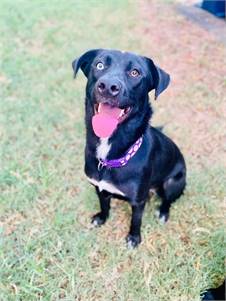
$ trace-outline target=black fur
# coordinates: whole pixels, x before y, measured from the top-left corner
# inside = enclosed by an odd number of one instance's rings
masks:
[[[85,172],[88,177],[99,181],[103,180],[115,186],[125,195],[124,199],[130,203],[132,208],[132,217],[130,229],[127,239],[129,246],[136,247],[141,241],[140,229],[143,211],[151,189],[155,189],[162,200],[158,216],[166,221],[169,216],[169,210],[172,203],[182,194],[185,187],[186,169],[183,156],[176,145],[160,131],[150,126],[149,121],[152,115],[152,110],[149,101],[148,92],[155,89],[155,98],[168,87],[170,79],[168,74],[154,64],[151,59],[126,52],[126,53],[114,50],[95,49],[87,52],[72,63],[75,75],[80,67],[88,79],[86,90],[86,112],[85,116],[86,128]],[[122,157],[133,143],[143,134],[143,142],[139,150],[126,166],[112,169],[104,168],[98,171],[98,161],[96,153],[100,140],[93,132],[91,121],[94,114],[94,104],[106,102],[112,105],[116,105],[122,109],[130,106],[131,110],[127,117],[118,127],[109,139],[111,147],[106,159],[116,159]],[[96,189],[100,202],[101,211],[94,216],[92,221],[99,225],[103,224],[109,215],[111,197],[115,195],[104,190],[100,191],[97,185]],[[98,91],[98,85],[103,82],[107,85],[117,85],[120,89],[116,97],[109,94],[103,97]],[[104,64],[104,70],[97,70],[98,61]],[[130,72],[135,69],[139,72],[138,76],[132,77]]]
[[[219,287],[210,289],[206,292],[204,294],[201,299],[203,301],[211,300],[214,301],[214,300],[218,301],[220,300],[225,301],[226,299],[226,295],[225,291],[226,287],[225,279],[224,281]]]

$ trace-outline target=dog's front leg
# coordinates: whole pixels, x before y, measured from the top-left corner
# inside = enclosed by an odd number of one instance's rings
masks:
[[[128,235],[126,238],[126,240],[128,248],[135,248],[141,241],[141,235],[140,230],[142,221],[142,217],[145,205],[145,201],[132,206],[132,216],[129,234]]]
[[[99,198],[100,203],[100,207],[101,211],[94,215],[91,222],[96,226],[100,226],[105,223],[106,219],[109,217],[110,205],[111,198],[111,194],[104,190],[103,191],[99,191],[99,190],[96,186],[96,192]]]

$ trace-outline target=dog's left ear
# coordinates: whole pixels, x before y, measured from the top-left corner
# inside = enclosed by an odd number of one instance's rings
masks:
[[[100,51],[102,49],[94,49],[86,52],[78,58],[73,61],[72,63],[72,67],[74,71],[74,78],[75,78],[77,73],[80,67],[87,78],[90,70],[90,67],[94,59]]]
[[[163,70],[155,65],[153,61],[150,59],[145,57],[146,60],[151,74],[152,80],[149,91],[155,89],[155,100],[168,86],[170,81],[170,77],[168,73],[167,73]]]

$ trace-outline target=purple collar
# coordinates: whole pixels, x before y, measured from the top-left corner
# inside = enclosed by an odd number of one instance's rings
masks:
[[[111,168],[118,168],[126,165],[130,159],[134,156],[140,147],[143,141],[143,136],[141,136],[129,149],[126,154],[122,157],[118,159],[111,160],[107,160],[99,159],[98,170],[100,170],[104,167]]]

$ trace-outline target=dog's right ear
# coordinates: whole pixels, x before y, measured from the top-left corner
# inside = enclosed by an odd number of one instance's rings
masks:
[[[75,78],[77,73],[80,67],[87,78],[90,70],[90,67],[94,59],[101,50],[102,49],[94,49],[89,51],[88,51],[78,58],[73,61],[72,63],[72,67],[74,71],[74,78]]]

